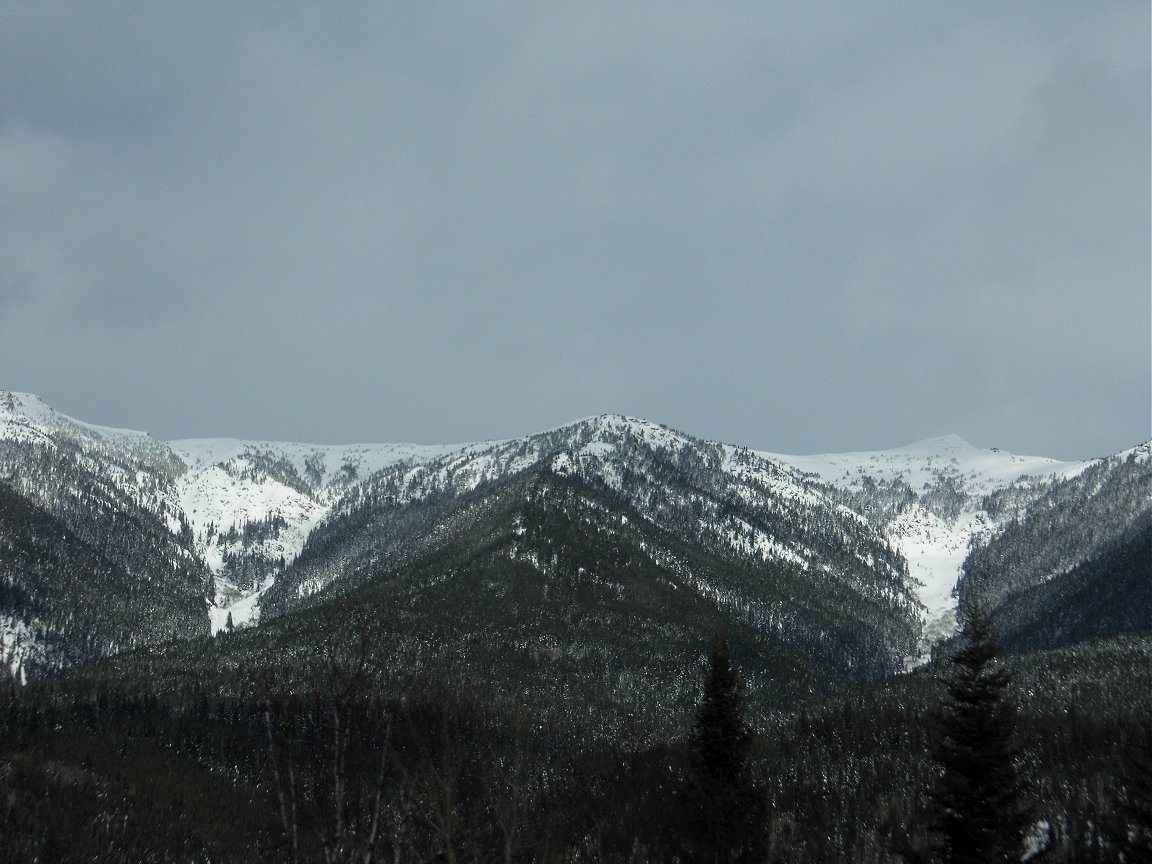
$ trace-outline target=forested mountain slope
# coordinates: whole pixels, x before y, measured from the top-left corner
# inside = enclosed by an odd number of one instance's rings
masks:
[[[982,450],[950,437],[881,453],[788,458],[701,440],[646,421],[608,414],[521,439],[459,446],[355,445],[329,447],[230,440],[155,442],[146,435],[89,426],[56,413],[34,397],[0,392],[0,662],[15,681],[0,683],[0,845],[13,861],[291,861],[294,854],[287,804],[300,819],[301,860],[320,859],[336,824],[375,838],[391,860],[564,860],[674,860],[695,770],[689,734],[696,724],[707,644],[724,632],[743,683],[749,726],[748,772],[762,798],[774,861],[882,861],[929,844],[944,661],[909,674],[950,625],[953,586],[972,547],[963,585],[993,605],[1011,670],[1035,833],[1065,862],[1113,860],[1140,777],[1126,760],[1139,744],[1149,690],[1152,524],[1149,445],[1094,463],[1065,463]]]
[[[993,610],[1007,643],[1022,648],[1049,647],[1082,638],[1152,628],[1152,556],[1146,554],[1152,517],[1152,442],[1113,457],[1096,461],[1074,477],[1052,485],[1027,508],[1014,514],[1001,532],[973,550],[964,564],[963,589],[973,591]]]
[[[712,611],[708,617],[736,620],[844,670],[873,674],[893,670],[918,637],[918,612],[902,559],[866,520],[828,496],[826,487],[742,449],[702,441],[644,421],[608,415],[525,439],[427,462],[388,468],[343,496],[310,537],[298,561],[281,576],[262,602],[268,614],[275,615],[370,584],[395,580],[419,565],[428,584],[449,583],[470,603],[466,575],[480,524],[493,536],[513,538],[503,554],[509,566],[529,567],[544,586],[569,578],[610,585],[604,567],[635,564]],[[608,552],[597,544],[606,536],[630,537],[628,552]],[[535,507],[546,502],[557,519],[530,526]],[[427,561],[458,561],[434,573]]]
[[[6,491],[1,519],[13,544],[26,549],[31,544],[42,548],[28,568],[9,558],[7,579],[12,586],[20,586],[31,605],[24,614],[45,611],[54,623],[52,632],[70,644],[84,643],[93,649],[106,650],[208,633],[205,597],[210,588],[210,575],[192,546],[191,535],[176,501],[174,479],[184,467],[168,448],[144,434],[89,426],[59,415],[34,397],[0,391],[0,484]],[[131,617],[95,622],[99,615],[131,607]],[[103,601],[86,610],[79,605],[99,594]],[[50,550],[50,537],[59,539],[60,549]],[[71,653],[48,652],[61,660]],[[66,529],[57,532],[49,519]]]
[[[139,579],[119,562],[104,555],[50,513],[0,483],[0,660],[19,681],[39,677],[49,671],[75,665],[140,644],[155,643],[188,634],[174,625],[172,587],[156,579]]]
[[[997,608],[995,615],[1004,649],[1021,652],[1061,646],[1085,640],[1120,634],[1152,631],[1152,514],[1146,512],[1132,525],[1086,560],[1042,583],[1025,588],[1013,594]]]

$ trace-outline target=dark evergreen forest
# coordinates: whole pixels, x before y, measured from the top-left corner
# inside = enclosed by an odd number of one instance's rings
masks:
[[[203,651],[200,664],[169,663],[159,651],[0,693],[0,845],[7,861],[665,861],[894,862],[932,859],[947,662],[904,676],[831,689],[818,697],[772,703],[740,696],[739,766],[720,769],[705,788],[747,842],[729,854],[722,842],[702,858],[699,778],[708,700],[717,698],[705,643],[686,674],[695,680],[694,698],[670,724],[654,722],[667,705],[634,706],[606,732],[600,721],[613,712],[572,700],[569,715],[458,675],[444,653],[401,664],[380,655],[370,621],[324,644],[311,671],[273,664],[257,670],[221,663],[244,639],[230,635],[186,649]],[[1012,674],[1007,694],[1018,714],[1013,743],[1036,846],[1050,847],[1046,861],[1146,861],[1123,851],[1148,810],[1148,704],[1152,683],[1152,639],[1121,637],[995,661]]]

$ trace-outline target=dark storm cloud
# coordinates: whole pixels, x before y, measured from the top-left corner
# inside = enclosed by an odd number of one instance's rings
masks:
[[[1149,434],[1149,14],[1146,4],[746,4],[718,13],[703,4],[345,4],[161,4],[1,3],[0,8],[0,385],[38,392],[60,409],[94,422],[143,427],[160,437],[229,435],[310,440],[460,440],[520,434],[609,409],[647,416],[699,434],[784,452],[868,448],[954,430],[978,444],[1069,457],[1097,455],[1132,445]]]

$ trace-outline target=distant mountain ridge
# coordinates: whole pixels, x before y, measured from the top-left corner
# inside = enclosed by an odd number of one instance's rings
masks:
[[[917,606],[903,561],[869,523],[789,468],[763,459],[742,448],[705,442],[648,421],[608,414],[526,438],[385,469],[338,500],[310,538],[295,566],[289,567],[265,597],[265,607],[279,616],[301,606],[370,591],[384,592],[430,560],[449,555],[454,580],[475,567],[494,573],[486,584],[500,582],[491,544],[505,550],[498,556],[533,571],[532,580],[582,585],[594,595],[604,583],[617,586],[612,603],[630,604],[630,595],[672,590],[697,596],[708,610],[697,623],[723,616],[837,668],[877,674],[891,670],[914,643],[919,630]],[[573,599],[582,615],[593,611]],[[636,582],[624,573],[645,574]]]
[[[971,549],[996,535],[1017,511],[1025,509],[1054,482],[1080,475],[1091,462],[1069,462],[1005,453],[997,449],[978,449],[954,434],[928,439],[892,450],[806,456],[764,454],[817,477],[841,491],[847,503],[882,529],[907,561],[912,578],[921,584],[917,595],[924,606],[924,630],[915,656],[908,659],[910,664],[924,662],[930,655],[933,644],[955,631],[957,600],[955,591],[960,570]]]
[[[648,579],[669,579],[705,598],[716,614],[733,615],[843,666],[881,667],[922,662],[935,642],[954,628],[954,586],[971,548],[977,551],[969,578],[995,606],[1025,584],[996,570],[994,559],[1028,534],[1030,508],[1076,487],[1080,509],[1123,516],[1107,532],[1108,542],[1088,543],[1063,569],[1085,565],[1114,546],[1150,507],[1147,487],[1121,480],[1147,461],[1125,457],[1074,463],[981,450],[951,435],[888,451],[791,457],[697,439],[651,422],[607,414],[515,440],[459,445],[314,445],[218,439],[159,442],[143,433],[94,426],[63,416],[32,395],[0,391],[0,482],[13,497],[0,515],[0,598],[0,653],[13,671],[27,658],[43,670],[128,647],[242,626],[323,603],[378,590],[408,567],[425,570],[436,560],[476,561],[477,572],[497,572],[480,538],[511,544],[502,555],[533,564],[539,578],[590,571],[580,556],[623,555]],[[16,554],[56,519],[78,551],[60,553],[101,562],[89,570],[118,574],[104,611],[111,618],[139,610],[133,629],[109,625],[113,638],[85,637],[62,595],[45,605],[52,583],[48,556],[34,568]],[[531,555],[504,518],[527,518],[508,497],[542,495],[558,495]],[[1058,599],[1029,606],[1050,616]],[[35,586],[38,613],[27,600],[26,586]],[[557,565],[539,557],[549,547]],[[1029,577],[1028,588],[1051,580]]]

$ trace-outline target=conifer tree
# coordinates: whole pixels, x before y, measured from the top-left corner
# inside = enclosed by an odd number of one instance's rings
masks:
[[[745,724],[743,684],[732,662],[727,639],[718,633],[713,642],[704,695],[697,712],[695,728],[690,741],[691,771],[688,851],[691,860],[716,864],[723,862],[764,861],[766,832],[764,799],[750,776],[747,763],[752,736]]]
[[[1116,811],[1116,824],[1114,830],[1115,844],[1120,853],[1123,864],[1152,864],[1152,713],[1152,706],[1147,706],[1143,711],[1144,720],[1130,749],[1125,755],[1126,761],[1119,780],[1122,787]]]
[[[1031,818],[1017,764],[1018,752],[1013,744],[1016,710],[1006,691],[1012,678],[1007,670],[996,665],[997,647],[992,627],[982,609],[974,601],[966,601],[962,610],[963,624],[960,649],[950,660],[950,670],[946,680],[947,694],[940,722],[942,736],[937,755],[941,771],[934,797],[936,810],[935,826],[941,834],[941,860],[946,864],[1005,864],[1024,860],[1026,835]]]

